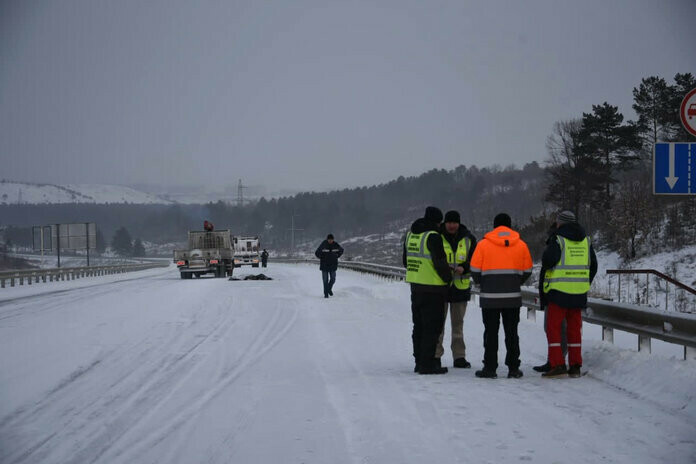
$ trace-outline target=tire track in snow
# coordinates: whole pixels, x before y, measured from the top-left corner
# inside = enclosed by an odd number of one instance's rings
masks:
[[[113,440],[127,432],[134,420],[146,414],[153,398],[157,399],[160,392],[178,384],[173,379],[192,375],[198,360],[194,351],[217,330],[226,330],[234,321],[234,315],[227,311],[226,304],[218,304],[216,310],[227,317],[210,331],[201,341],[197,337],[181,339],[196,322],[196,316],[188,327],[174,327],[160,338],[161,344],[155,352],[151,349],[151,344],[144,340],[134,345],[115,359],[105,362],[98,360],[93,365],[103,364],[100,375],[105,376],[104,369],[113,369],[116,373],[131,365],[139,366],[126,376],[107,387],[106,391],[76,411],[68,399],[61,401],[61,394],[65,389],[65,381],[52,390],[32,407],[13,415],[12,420],[4,424],[17,426],[23,423],[32,423],[46,409],[57,409],[54,415],[60,417],[60,430],[30,446],[30,452],[19,453],[6,457],[12,462],[21,462],[53,444],[59,447],[59,443],[68,439],[89,444],[83,445],[74,458],[63,462],[85,462],[95,449],[108,448]],[[117,418],[107,418],[101,429],[94,426],[93,421],[112,409],[119,409]],[[79,437],[80,432],[89,424],[90,430],[104,430],[93,437]],[[134,380],[125,388],[114,388],[126,382],[130,376]],[[85,395],[93,394],[93,386],[87,384]],[[69,376],[76,380],[84,376]],[[154,357],[155,362],[146,362]],[[158,403],[167,399],[159,398]],[[166,354],[172,351],[178,354]]]
[[[128,463],[133,462],[134,458],[150,448],[166,439],[172,434],[180,430],[190,421],[190,427],[195,426],[194,418],[207,404],[223,392],[226,388],[237,380],[251,365],[259,360],[279,343],[295,323],[299,311],[294,307],[290,318],[283,317],[287,311],[275,308],[273,318],[255,340],[242,354],[233,368],[224,371],[207,393],[169,419],[168,423],[162,427],[130,443],[127,452],[120,456],[118,461],[107,458],[107,462],[118,462]],[[178,452],[172,450],[171,455],[175,456]],[[104,455],[104,459],[111,456]],[[174,462],[174,459],[168,462]]]

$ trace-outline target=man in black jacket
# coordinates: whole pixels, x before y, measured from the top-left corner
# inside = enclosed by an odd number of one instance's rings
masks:
[[[267,250],[263,248],[263,252],[261,254],[262,267],[265,268],[267,267],[268,257],[269,259],[269,254]]]
[[[553,377],[567,374],[572,377],[579,377],[582,363],[581,348],[581,327],[582,323],[581,312],[587,305],[587,291],[596,274],[598,266],[595,252],[585,231],[578,223],[574,214],[569,211],[563,211],[557,216],[557,231],[547,242],[547,246],[542,257],[542,269],[540,286],[544,299],[547,303],[547,328],[549,370],[542,375],[546,377]],[[559,271],[563,267],[574,269],[580,266],[565,266],[574,256],[583,256],[589,263],[589,271],[585,266],[584,284],[574,282],[582,279],[570,278],[555,278],[551,280],[547,274],[555,270]],[[566,368],[565,357],[562,353],[560,338],[561,324],[563,320],[567,321],[568,356],[570,369]],[[585,292],[573,291],[575,285],[585,285]],[[582,269],[570,271],[581,275]],[[560,282],[560,288],[553,288],[559,286],[553,280]],[[567,250],[563,251],[562,246]]]
[[[538,284],[538,288],[540,308],[544,313],[544,326],[545,334],[548,330],[548,302],[546,298],[546,295],[543,290],[544,284],[544,277],[547,269],[542,266],[540,272],[540,276]],[[561,347],[564,359],[568,351],[567,342],[567,321],[564,319],[561,326]],[[555,220],[551,226],[550,226],[547,239],[545,243],[547,246],[556,241],[556,234],[558,226]],[[544,373],[549,371],[551,367],[548,358],[544,364],[532,367],[535,371]]]
[[[333,295],[332,289],[336,279],[336,273],[338,262],[338,258],[343,254],[344,250],[334,239],[333,234],[328,234],[327,239],[323,241],[316,251],[315,256],[320,259],[320,269],[322,273],[323,286],[324,290],[324,297],[327,298]]]
[[[470,260],[476,245],[476,239],[465,225],[461,224],[460,214],[453,210],[445,213],[444,222],[441,228],[441,234],[447,244],[446,251],[448,255],[448,262],[454,274],[454,280],[448,291],[445,307],[445,320],[449,309],[451,329],[451,348],[453,359],[453,367],[458,368],[470,368],[471,364],[466,359],[466,346],[463,335],[463,324],[468,302],[471,296],[470,283]],[[439,361],[444,353],[443,341],[444,334],[444,326],[439,338],[435,356]]]
[[[448,264],[439,228],[443,218],[441,210],[432,206],[427,208],[424,217],[416,220],[412,225],[404,243],[403,252],[403,263],[407,270],[407,280],[411,287],[411,303],[413,327],[412,333],[413,353],[416,365],[414,371],[423,374],[445,374],[448,368],[438,366],[435,356],[436,346],[444,324],[444,310],[449,284],[452,280],[452,272]]]

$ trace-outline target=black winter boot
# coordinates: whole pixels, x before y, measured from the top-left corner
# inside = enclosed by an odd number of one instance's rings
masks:
[[[444,374],[448,373],[448,368],[446,367],[441,367],[433,366],[435,367],[427,368],[420,368],[418,372],[422,375],[431,375]]]
[[[552,378],[565,376],[569,373],[565,364],[561,365],[559,365],[552,368],[548,371],[542,374],[542,377],[548,378]]]
[[[510,368],[508,374],[507,378],[520,378],[523,376],[523,372],[518,368]]]
[[[582,373],[581,372],[581,366],[579,365],[572,365],[568,370],[568,376],[571,378],[577,378],[581,377]]]
[[[533,369],[538,372],[548,372],[551,368],[550,363],[547,361],[545,364],[534,366]]]
[[[454,362],[453,366],[456,368],[470,368],[471,364],[464,358],[458,358],[454,360]]]
[[[479,378],[489,378],[493,379],[497,378],[497,375],[495,370],[487,369],[485,367],[481,370],[479,370],[475,372],[475,376]]]

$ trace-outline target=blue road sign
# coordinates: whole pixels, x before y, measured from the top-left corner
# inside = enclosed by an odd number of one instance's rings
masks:
[[[654,148],[653,167],[653,193],[661,195],[685,195],[696,194],[696,143],[656,143]]]

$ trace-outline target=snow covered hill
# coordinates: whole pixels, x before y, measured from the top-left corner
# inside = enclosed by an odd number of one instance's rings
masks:
[[[17,463],[292,463],[502,463],[506,462],[621,463],[696,463],[696,403],[692,394],[696,378],[696,363],[663,352],[663,347],[653,343],[653,354],[635,352],[635,335],[612,346],[601,341],[600,328],[585,324],[583,354],[588,375],[579,379],[541,379],[530,367],[545,360],[546,343],[541,320],[520,322],[523,379],[506,379],[503,364],[497,380],[476,379],[472,369],[453,369],[445,376],[420,376],[413,373],[408,285],[341,270],[333,298],[324,300],[317,266],[272,264],[265,271],[274,281],[180,280],[175,267],[105,277],[10,288],[0,291],[0,462]],[[467,356],[477,369],[482,358],[480,310],[473,301],[464,321]],[[442,361],[451,367],[449,348]],[[500,364],[505,356],[501,340]]]
[[[8,205],[19,204],[51,204],[74,203],[122,203],[145,204],[168,204],[173,202],[158,196],[136,190],[125,186],[93,184],[70,184],[64,185],[28,183],[7,181],[0,181],[0,204]]]

